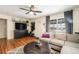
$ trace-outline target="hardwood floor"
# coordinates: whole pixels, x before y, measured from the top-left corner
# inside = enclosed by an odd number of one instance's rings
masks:
[[[16,48],[20,46],[25,45],[29,43],[37,41],[36,40],[36,38],[32,37],[22,37],[24,38],[17,39],[13,39],[9,40],[5,39],[0,39],[0,53],[2,54],[6,54],[6,52],[12,49]]]

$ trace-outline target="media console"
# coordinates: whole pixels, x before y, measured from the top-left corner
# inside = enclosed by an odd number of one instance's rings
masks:
[[[17,39],[28,35],[28,30],[14,30],[14,38]]]

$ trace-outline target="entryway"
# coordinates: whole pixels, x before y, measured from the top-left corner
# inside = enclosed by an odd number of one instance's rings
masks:
[[[6,39],[7,37],[7,20],[5,19],[1,19],[0,17],[0,39]]]

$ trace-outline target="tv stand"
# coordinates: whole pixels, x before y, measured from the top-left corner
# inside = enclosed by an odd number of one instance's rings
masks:
[[[17,39],[28,35],[28,30],[14,30],[14,38]]]

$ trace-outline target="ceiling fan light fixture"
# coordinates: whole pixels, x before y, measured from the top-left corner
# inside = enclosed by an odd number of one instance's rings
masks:
[[[30,14],[33,14],[33,12],[30,12]]]
[[[35,10],[35,6],[33,5],[32,5],[28,8],[30,9],[22,8],[19,9],[23,10],[28,11],[28,12],[24,14],[30,14],[28,13],[35,15],[37,14],[35,13],[42,13],[42,11]]]

